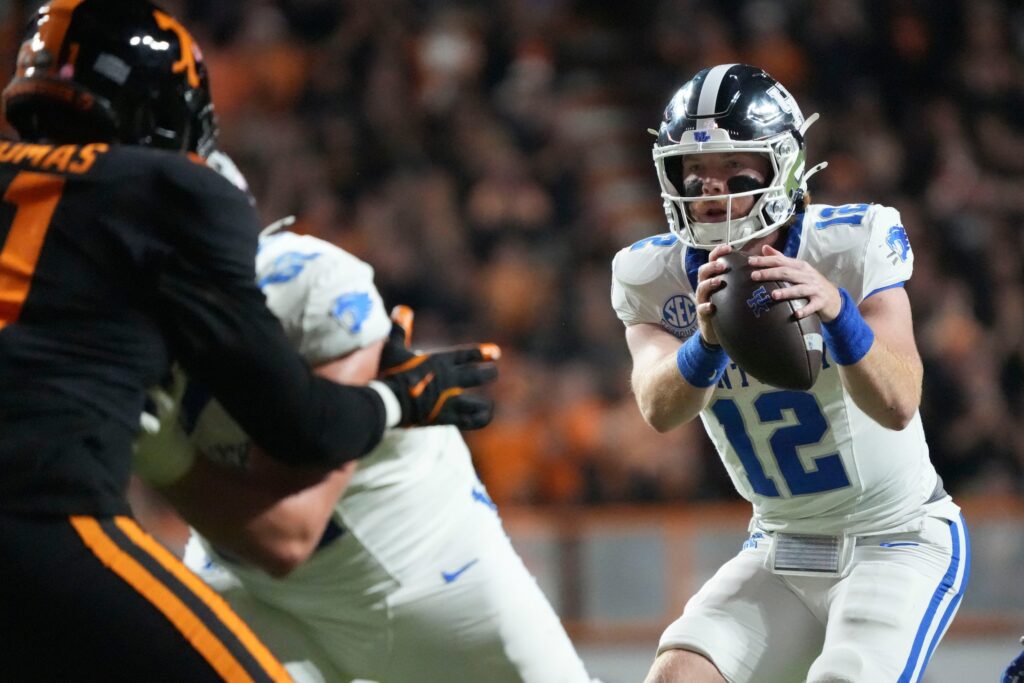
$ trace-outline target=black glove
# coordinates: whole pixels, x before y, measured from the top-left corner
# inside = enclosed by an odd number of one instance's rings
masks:
[[[416,357],[415,353],[410,349],[413,326],[414,312],[409,306],[399,305],[393,308],[390,316],[392,324],[388,340],[382,350],[379,365],[381,373],[391,370]]]
[[[463,430],[479,429],[489,424],[493,415],[493,403],[488,398],[464,393],[464,389],[479,386],[491,381],[497,376],[497,367],[490,363],[500,358],[500,350],[495,344],[477,344],[441,350],[431,353],[415,353],[408,348],[412,327],[412,311],[408,307],[398,306],[392,312],[393,328],[381,355],[380,368],[380,381],[387,385],[399,400],[402,413],[400,426],[454,425]]]

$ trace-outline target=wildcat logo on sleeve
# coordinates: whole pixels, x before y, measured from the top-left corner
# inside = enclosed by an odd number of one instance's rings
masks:
[[[889,230],[886,239],[886,243],[890,250],[888,257],[894,266],[899,262],[905,262],[911,253],[911,248],[908,236],[903,225],[894,225]]]
[[[366,292],[350,292],[341,295],[332,302],[330,313],[333,318],[338,321],[340,325],[352,333],[359,333],[363,324],[369,316],[373,305],[370,295]]]
[[[269,285],[287,283],[300,275],[308,262],[318,258],[321,254],[316,252],[306,254],[298,252],[286,252],[276,257],[270,266],[269,272],[259,279],[257,284],[262,289]]]

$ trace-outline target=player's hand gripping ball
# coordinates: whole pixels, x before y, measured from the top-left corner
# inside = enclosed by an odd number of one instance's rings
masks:
[[[715,308],[711,321],[719,342],[733,361],[746,372],[762,382],[784,389],[807,390],[814,385],[821,367],[823,343],[819,318],[816,314],[799,319],[792,314],[806,303],[805,299],[774,301],[770,293],[788,284],[776,281],[753,281],[750,276],[754,269],[748,263],[748,254],[735,251],[720,257],[728,267],[720,276],[723,286],[711,294],[711,301]]]

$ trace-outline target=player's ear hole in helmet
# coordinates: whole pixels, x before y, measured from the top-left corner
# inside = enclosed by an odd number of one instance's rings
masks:
[[[203,154],[213,144],[216,128],[206,69],[199,49],[189,32],[174,18],[146,0],[52,0],[41,7],[31,19],[17,58],[15,75],[2,93],[5,117],[24,140],[60,143],[108,141]]]
[[[669,227],[685,244],[708,250],[719,244],[741,246],[751,240],[768,234],[787,224],[806,201],[807,179],[826,165],[822,163],[809,170],[805,169],[805,133],[818,115],[804,119],[797,103],[785,88],[760,68],[741,64],[725,64],[701,70],[675,93],[666,108],[653,150],[653,156]],[[727,192],[714,196],[725,204],[725,220],[718,222],[701,222],[695,219],[691,204],[705,198],[699,182],[687,182],[683,167],[684,156],[727,152],[759,154],[766,158],[770,167],[764,182],[748,175],[736,175],[726,181]],[[753,207],[741,217],[736,209],[737,199],[753,198]]]

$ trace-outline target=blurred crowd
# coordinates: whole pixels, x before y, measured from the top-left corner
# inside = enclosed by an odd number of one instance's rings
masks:
[[[246,173],[266,222],[295,214],[298,229],[333,241],[372,264],[385,301],[416,308],[416,344],[425,347],[468,341],[495,341],[504,347],[500,378],[492,390],[499,406],[493,426],[469,436],[480,474],[498,503],[581,504],[716,499],[735,495],[699,423],[660,436],[643,423],[629,389],[630,364],[622,329],[609,304],[610,260],[618,248],[667,230],[649,151],[668,97],[700,67],[742,61],[763,67],[795,95],[805,114],[822,113],[809,135],[809,164],[828,159],[830,166],[810,183],[816,203],[886,203],[900,209],[916,256],[914,277],[908,285],[925,372],[923,414],[935,463],[953,494],[1024,492],[1024,95],[1024,5],[1006,0],[647,0],[632,3],[577,0],[217,0],[175,0],[162,4],[185,20],[205,52],[221,127],[220,143]],[[0,0],[0,58],[10,74],[19,31],[19,5]]]

